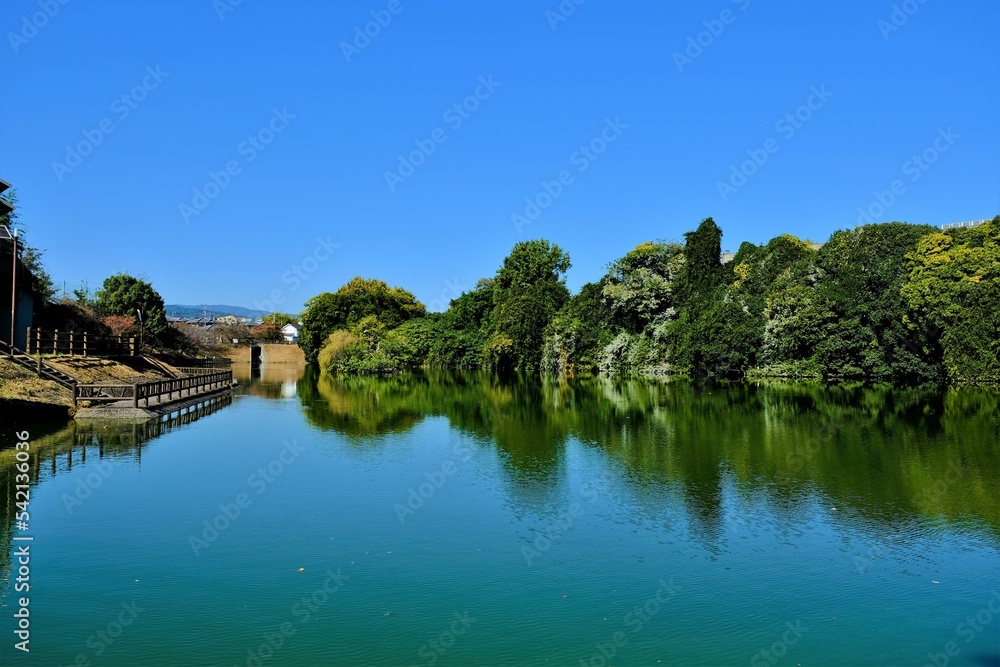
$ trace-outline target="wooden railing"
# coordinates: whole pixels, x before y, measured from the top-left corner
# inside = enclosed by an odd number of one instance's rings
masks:
[[[148,408],[150,399],[155,399],[160,406],[176,399],[186,398],[232,387],[232,370],[205,373],[177,378],[138,383],[133,385],[104,383],[98,384],[76,385],[74,392],[74,403],[81,401],[88,401],[92,403],[112,403],[131,399],[132,407],[138,408],[140,399],[144,401],[144,406]]]
[[[177,370],[186,375],[202,375],[220,372],[212,367],[175,367]]]
[[[136,338],[118,335],[106,336],[84,332],[62,331],[45,331],[41,329],[29,327],[27,331],[26,354],[62,354],[88,356],[135,356],[137,349]]]

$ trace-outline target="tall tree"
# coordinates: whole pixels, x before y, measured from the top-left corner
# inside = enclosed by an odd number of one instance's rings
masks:
[[[934,354],[939,345],[944,366],[950,378],[958,380],[1000,380],[1000,215],[988,223],[976,228],[930,233],[921,238],[913,252],[907,255],[908,278],[900,292],[909,309],[905,318],[913,340],[920,345],[923,354]]]
[[[137,317],[137,311],[141,313],[144,327],[154,334],[159,335],[167,329],[167,325],[163,299],[150,283],[126,274],[117,274],[104,280],[102,287],[96,294],[95,307],[99,313],[106,315]]]
[[[611,264],[603,285],[603,293],[614,323],[630,334],[640,333],[656,320],[666,317],[672,318],[676,305],[675,298],[676,281],[684,266],[683,248],[679,245],[659,242],[646,242],[636,247],[622,258]]]
[[[372,316],[391,330],[409,319],[426,316],[426,307],[418,302],[413,294],[399,287],[391,287],[382,280],[355,277],[333,293],[323,293],[308,300],[302,318],[303,329],[300,333],[299,344],[302,348],[308,361],[315,362],[319,352],[329,335],[337,330],[354,328],[366,316]]]
[[[536,370],[540,368],[544,333],[549,322],[570,297],[563,274],[570,268],[570,258],[559,246],[540,239],[517,243],[498,271],[493,283],[493,307],[488,338],[484,348],[484,355],[489,365],[499,368],[510,368],[520,370]]]
[[[695,231],[684,234],[685,243],[683,251],[684,266],[679,277],[679,294],[683,303],[710,298],[712,292],[722,281],[726,269],[720,264],[722,231],[710,216],[704,220]]]
[[[894,222],[861,226],[850,230],[837,231],[819,251],[817,265],[821,275],[816,288],[822,298],[832,305],[835,316],[816,349],[816,358],[826,376],[856,377],[885,381],[919,381],[940,379],[940,365],[913,344],[912,335],[904,322],[908,307],[900,292],[907,279],[906,255],[914,250],[922,236],[940,231],[935,227]]]

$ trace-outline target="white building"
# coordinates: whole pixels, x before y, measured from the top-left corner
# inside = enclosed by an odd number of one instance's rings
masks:
[[[291,323],[289,323],[280,329],[287,343],[297,343],[301,326]]]

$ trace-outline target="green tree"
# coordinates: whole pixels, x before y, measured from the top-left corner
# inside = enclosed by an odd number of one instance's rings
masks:
[[[703,301],[711,296],[714,289],[721,283],[726,272],[720,261],[722,231],[710,216],[704,220],[695,231],[684,234],[685,242],[683,251],[684,263],[679,276],[678,292],[681,303],[686,305],[690,302]]]
[[[425,316],[426,312],[424,305],[418,302],[412,293],[398,287],[391,287],[382,280],[355,277],[333,293],[323,293],[308,300],[302,318],[302,329],[300,333],[299,344],[309,362],[315,363],[319,352],[329,335],[339,329],[350,329],[367,316],[372,316],[389,328],[395,328],[407,320]]]
[[[477,284],[475,289],[465,292],[450,302],[449,308],[441,317],[437,329],[438,333],[431,345],[428,360],[429,365],[438,367],[461,368],[477,368],[483,365],[483,350],[487,340],[489,320],[493,309],[493,279],[481,279]]]
[[[40,295],[45,302],[51,301],[54,297],[56,292],[52,279],[44,268],[42,261],[44,251],[31,246],[28,241],[28,228],[21,220],[17,207],[17,198],[16,189],[11,189],[0,196],[5,201],[16,209],[0,216],[0,225],[6,226],[12,231],[17,230],[19,254],[22,265],[32,274],[34,280],[33,289],[36,294]]]
[[[667,244],[660,242],[646,242],[638,246],[623,257],[610,265],[603,287],[603,293],[614,324],[629,333],[639,334],[655,321],[673,318],[676,305],[675,296],[676,282],[684,266],[684,249],[678,244]]]
[[[290,323],[294,323],[298,321],[298,317],[285,313],[275,312],[269,314],[262,318],[265,324],[274,324],[279,329]]]
[[[499,368],[512,368],[518,370],[536,370],[540,369],[544,332],[550,320],[569,298],[563,274],[570,268],[570,258],[560,247],[545,240],[533,240],[516,244],[497,273],[493,283],[493,308],[484,355],[489,365]]]
[[[599,368],[601,351],[613,338],[610,312],[605,299],[606,286],[602,283],[586,283],[578,294],[574,295],[551,321],[546,330],[542,359],[542,370],[559,373],[594,372]]]
[[[907,279],[906,256],[913,251],[921,237],[939,231],[934,227],[893,222],[860,226],[854,229],[835,232],[817,255],[817,268],[820,274],[816,287],[819,297],[831,306],[834,315],[817,345],[815,356],[825,376],[862,378],[883,381],[918,382],[941,379],[940,363],[930,354],[926,354],[914,342],[905,322],[908,306],[900,292]]]
[[[930,233],[922,237],[907,257],[908,277],[900,292],[908,308],[905,320],[913,339],[925,355],[939,353],[949,377],[956,380],[1000,380],[1000,215],[991,221],[977,228]]]
[[[104,280],[102,288],[96,294],[95,307],[100,314],[109,315],[136,317],[137,311],[141,312],[144,325],[146,329],[156,335],[163,333],[167,328],[164,304],[163,300],[150,283],[126,274],[117,274]]]

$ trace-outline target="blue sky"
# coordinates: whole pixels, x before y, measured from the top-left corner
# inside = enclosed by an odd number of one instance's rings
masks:
[[[818,241],[858,223],[863,208],[875,219],[942,224],[1000,213],[1000,48],[995,37],[1000,5],[988,0],[808,3],[785,0],[719,0],[680,3],[583,1],[434,3],[418,0],[267,3],[257,0],[179,0],[168,3],[3,0],[4,103],[0,112],[0,176],[18,188],[21,216],[55,280],[94,286],[122,269],[149,279],[169,303],[268,304],[295,313],[310,296],[335,289],[356,274],[407,287],[434,310],[496,270],[515,242],[543,236],[571,253],[570,288],[601,277],[608,263],[647,239],[677,240],[709,215],[722,226],[726,249],[788,233]]]

